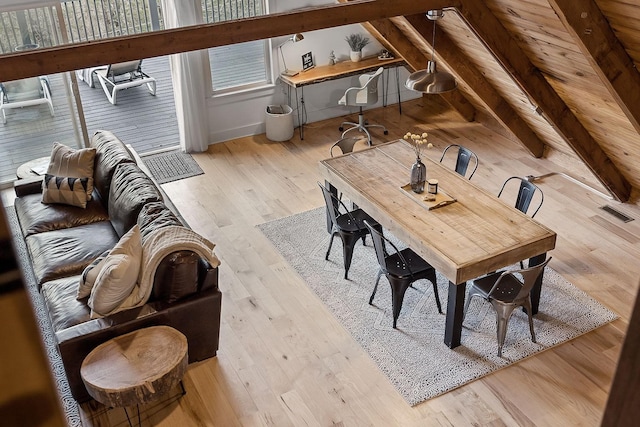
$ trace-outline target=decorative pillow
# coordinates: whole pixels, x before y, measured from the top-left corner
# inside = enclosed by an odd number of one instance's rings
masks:
[[[96,281],[98,275],[105,263],[104,261],[111,250],[107,250],[97,258],[89,265],[85,268],[81,276],[80,280],[76,299],[80,300],[89,296],[94,285]]]
[[[74,149],[54,141],[49,165],[47,173],[51,175],[80,178],[88,178],[88,184],[86,192],[86,201],[91,200],[93,189],[94,161],[96,152],[95,148]]]
[[[103,316],[114,310],[130,295],[137,282],[142,256],[142,247],[140,229],[136,224],[130,231],[123,235],[118,243],[104,260],[93,287],[87,304],[92,310],[92,318],[96,314]]]
[[[89,178],[85,178],[63,177],[46,174],[42,184],[42,202],[46,204],[55,203],[63,204],[86,208],[87,202],[86,193],[87,191]]]

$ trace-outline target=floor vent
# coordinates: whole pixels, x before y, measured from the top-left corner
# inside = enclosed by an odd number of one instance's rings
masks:
[[[626,223],[634,220],[634,218],[632,218],[623,213],[608,205],[606,205],[599,208],[603,210],[614,216],[620,220]]]

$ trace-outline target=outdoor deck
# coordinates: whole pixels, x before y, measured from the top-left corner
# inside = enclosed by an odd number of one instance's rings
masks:
[[[117,105],[110,104],[96,79],[95,87],[91,88],[82,81],[78,81],[79,91],[90,137],[97,129],[106,129],[112,131],[124,142],[132,145],[140,154],[178,146],[179,142],[178,130],[168,57],[144,59],[142,67],[144,72],[157,79],[157,89],[156,96],[150,95],[145,85],[118,92]],[[53,141],[57,141],[72,146],[76,146],[76,130],[73,124],[75,113],[75,103],[67,102],[74,98],[66,89],[61,75],[49,76],[56,117],[51,117],[48,107],[44,105],[11,110],[7,111],[7,123],[3,125],[0,121],[0,183],[5,185],[15,180],[17,167],[32,159],[49,155]]]

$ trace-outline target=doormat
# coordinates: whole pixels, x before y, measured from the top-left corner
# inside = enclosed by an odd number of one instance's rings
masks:
[[[178,150],[149,155],[141,157],[155,179],[160,184],[162,184],[178,180],[203,174],[204,172],[190,154]]]

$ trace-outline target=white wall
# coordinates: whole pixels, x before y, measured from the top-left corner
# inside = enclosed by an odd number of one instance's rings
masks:
[[[264,88],[251,90],[241,93],[216,96],[208,100],[209,126],[209,143],[216,143],[239,137],[265,133],[265,112],[268,105],[287,103],[287,85],[282,84],[278,76],[283,67],[277,47],[289,37],[272,38],[272,56],[274,84]],[[301,56],[311,50],[316,66],[328,65],[330,52],[333,50],[338,61],[349,60],[349,47],[344,38],[351,33],[368,33],[360,24],[339,27],[303,33],[305,39],[296,43],[287,43],[282,49],[289,69],[298,70],[302,68]],[[307,115],[307,123],[345,115],[357,111],[357,109],[338,106],[337,102],[348,87],[358,85],[357,76],[307,86],[303,89]],[[307,0],[304,5],[298,0],[270,0],[270,9],[272,13],[303,7],[327,4],[326,0]],[[402,101],[416,98],[420,95],[403,87],[408,74],[405,68],[400,66],[400,93]],[[390,68],[388,93],[390,105],[397,102],[395,71]],[[376,55],[383,47],[371,36],[372,42],[363,49],[363,57]],[[291,90],[291,105],[297,119],[295,92]],[[382,106],[382,96],[378,106]]]

